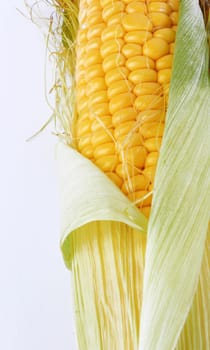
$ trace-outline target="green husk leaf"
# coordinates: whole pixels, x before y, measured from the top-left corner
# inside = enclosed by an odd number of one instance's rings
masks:
[[[70,234],[84,225],[96,221],[113,221],[125,223],[145,234],[147,230],[147,219],[139,211],[107,177],[95,165],[72,148],[60,142],[57,146],[56,151],[56,157],[58,162],[61,203],[61,247],[66,264],[69,268],[71,264],[71,257],[72,253],[70,247]]]
[[[75,313],[78,343],[81,350],[92,350],[117,348],[128,349],[137,349],[139,336],[139,326],[142,295],[142,289],[147,226],[147,219],[95,165],[72,148],[60,142],[56,149],[56,156],[58,164],[61,201],[61,248],[66,266],[72,270],[73,286],[76,313]]]
[[[192,306],[189,313],[183,329],[178,341],[177,345],[176,350],[191,349],[210,349],[209,319],[210,321],[210,300],[209,296],[210,286],[210,256],[209,252],[210,240],[210,231],[209,231],[207,240],[205,245],[205,249],[200,273],[199,277],[199,281],[196,293],[194,297]]]
[[[207,257],[207,232],[210,214],[210,92],[208,66],[209,58],[209,51],[206,32],[202,14],[198,2],[194,0],[182,0],[180,6],[180,13],[172,78],[170,90],[169,105],[163,142],[156,174],[152,210],[148,228],[148,237],[146,255],[140,335],[140,350],[199,349],[206,349],[210,347],[209,331],[210,327],[210,320],[206,313],[205,308],[210,309],[209,300],[207,296],[209,285],[209,263]],[[202,319],[203,325],[199,325]]]

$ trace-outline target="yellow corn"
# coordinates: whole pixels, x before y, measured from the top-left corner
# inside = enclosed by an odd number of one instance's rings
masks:
[[[121,0],[117,1],[109,0],[81,0],[81,5],[82,10],[79,18],[80,26],[77,38],[76,91],[77,111],[78,115],[75,135],[79,151],[94,162],[138,207],[147,217],[149,216],[152,197],[150,192],[153,188],[154,177],[162,140],[173,58],[174,46],[178,16],[178,0],[165,0],[161,1],[153,0]]]

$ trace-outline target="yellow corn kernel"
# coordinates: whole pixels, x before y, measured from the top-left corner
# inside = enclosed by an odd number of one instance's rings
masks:
[[[91,134],[88,134],[83,136],[79,139],[78,144],[78,146],[79,150],[83,152],[83,150],[91,145]]]
[[[136,167],[132,166],[129,164],[125,162],[118,164],[115,170],[116,172],[121,178],[126,180],[126,179],[134,176],[138,174],[138,169]]]
[[[148,11],[151,12],[159,12],[164,13],[168,15],[170,15],[171,11],[171,7],[165,2],[161,2],[157,1],[158,2],[152,2],[148,4]]]
[[[123,37],[125,32],[123,26],[119,24],[115,25],[110,25],[104,29],[101,35],[101,39],[103,43],[104,42],[114,39],[121,38]]]
[[[86,46],[82,46],[77,50],[77,54],[81,57],[81,60],[83,58],[84,59],[86,52]],[[81,63],[79,62],[76,63],[79,65],[81,65]]]
[[[176,32],[177,30],[177,26],[175,25],[171,27],[173,28],[172,29]]]
[[[130,73],[129,76],[130,81],[135,84],[139,84],[145,82],[156,82],[157,80],[157,73],[155,70],[151,69],[138,69],[140,70],[136,70]]]
[[[105,103],[92,104],[94,105],[89,106],[90,110],[90,114],[94,117],[94,116],[96,117],[100,117],[108,115],[110,112],[109,107],[109,103],[107,102],[103,102]]]
[[[157,2],[159,2],[159,0],[147,0],[148,3]],[[161,0],[161,2],[168,2],[168,0]]]
[[[101,23],[90,27],[88,30],[87,35],[87,39],[89,40],[99,37],[100,39],[101,35],[101,34],[106,25],[104,24],[106,23]]]
[[[84,77],[85,73],[84,63],[85,59],[86,52],[85,50],[85,54],[82,55],[76,65],[76,73],[78,80],[79,78],[82,79]]]
[[[169,51],[172,55],[174,53],[174,49],[175,45],[176,44],[172,43],[170,45],[170,51]]]
[[[91,122],[89,118],[81,119],[79,118],[77,125],[77,137],[81,137],[87,134],[90,134],[91,130]]]
[[[99,11],[101,12],[101,8],[100,4],[99,4],[95,2],[91,2],[88,7],[88,13],[91,14],[94,12]]]
[[[170,18],[167,14],[159,12],[150,12],[149,15],[149,17],[154,28],[154,29],[167,28],[171,27],[172,23],[172,22]]]
[[[116,53],[111,55],[110,55],[104,59],[103,64],[102,64],[104,72],[106,73],[111,70],[118,67],[126,65],[125,64],[125,57],[120,53]]]
[[[113,114],[112,120],[113,124],[115,127],[120,124],[121,125],[126,122],[131,121],[135,121],[137,116],[137,114],[134,108],[133,107],[129,107],[127,108],[121,109]]]
[[[137,206],[140,207],[146,206],[150,206],[152,201],[152,196],[153,195],[149,194],[149,191],[145,191],[141,190],[143,191],[138,191],[128,194],[128,198],[133,202],[134,202],[138,201]]]
[[[116,81],[116,82],[110,85],[107,92],[108,92],[108,96],[110,99],[115,96],[121,94],[121,93],[130,92],[132,91],[133,85],[129,80],[119,80],[121,81]]]
[[[87,108],[88,104],[88,99],[85,95],[82,99],[81,98],[79,103],[77,103],[77,108],[79,114],[83,109]]]
[[[80,121],[80,122],[85,119],[88,119],[89,117],[88,113],[86,113],[87,111],[87,106],[79,112],[78,109],[78,104],[79,104],[77,100],[76,99],[76,104],[78,115],[77,122]]]
[[[155,31],[153,35],[155,37],[160,38],[164,40],[170,44],[171,43],[175,41],[175,35],[176,35],[175,31],[171,28],[162,28],[160,29]]]
[[[85,147],[82,151],[83,156],[93,161],[93,148],[90,144],[89,146]]]
[[[158,82],[161,84],[165,84],[169,83],[171,78],[171,74],[172,70],[169,68],[167,69],[163,69],[159,70],[158,75]]]
[[[145,163],[145,168],[156,166],[159,156],[159,152],[150,152],[147,156]]]
[[[76,68],[76,78],[79,83],[80,84],[84,82],[86,83],[85,74],[84,59],[82,56],[81,59],[79,63],[77,63]]]
[[[126,4],[128,4],[134,1],[135,0],[124,0],[122,1]],[[139,0],[139,2],[145,2],[145,0]]]
[[[85,83],[86,85],[87,81],[85,74],[85,70],[84,66],[77,65],[76,68],[76,78],[79,83],[79,85],[83,85]]]
[[[77,41],[79,45],[83,45],[87,40],[87,36],[88,30],[87,28],[83,28],[85,29],[80,29],[78,33],[77,40]]]
[[[93,93],[94,94],[90,95],[89,99],[89,103],[88,104],[90,109],[93,106],[91,105],[102,103],[108,102],[108,100],[107,91],[105,90],[101,90],[101,91]]]
[[[101,44],[102,42],[100,38],[98,37],[99,38],[92,39],[88,41],[85,48],[86,52],[90,51],[88,50],[96,49],[100,50]]]
[[[137,120],[140,125],[144,123],[158,122],[166,120],[165,119],[165,112],[162,108],[162,110],[155,109],[155,110],[148,109],[148,110],[143,111],[139,113],[138,112]]]
[[[125,13],[123,12],[119,12],[121,13],[118,13],[109,18],[109,20],[107,22],[108,27],[110,25],[117,25],[122,23],[122,19],[124,15],[125,17]]]
[[[114,135],[116,139],[116,140],[120,137],[124,135],[128,135],[134,128],[136,123],[135,121],[127,121],[129,122],[125,122],[121,124],[117,125],[114,131]]]
[[[94,133],[99,130],[105,129],[109,129],[112,128],[113,124],[112,123],[112,117],[110,115],[106,115],[108,116],[105,116],[98,118],[94,120],[93,121],[91,127],[92,132]]]
[[[80,22],[80,28],[82,27],[86,27],[87,25],[87,19],[88,21],[87,14],[87,8],[88,7],[84,6],[84,10],[78,14],[79,24]]]
[[[91,4],[95,2],[93,0],[87,0],[85,2],[83,2],[85,8],[87,6],[87,7],[90,6]],[[63,0],[66,1],[66,0]],[[99,2],[98,2],[99,5]],[[87,6],[88,5],[88,6]]]
[[[157,95],[161,95],[162,93],[162,87],[159,83],[153,82],[147,82],[145,83],[137,84],[134,89],[134,93],[138,96],[143,95],[151,95],[149,94]]]
[[[151,109],[155,109],[153,110],[159,109],[163,109],[164,107],[164,101],[163,97],[156,95],[158,96],[152,95],[145,95],[143,96],[138,96],[135,101],[134,105],[136,109],[141,111]]]
[[[147,10],[145,2],[135,1],[133,1],[127,5],[126,10],[127,13],[131,13],[136,12],[146,14],[147,12]]]
[[[166,110],[168,106],[169,96],[169,95],[165,95],[165,97],[164,95]]]
[[[125,34],[124,38],[126,43],[134,43],[142,45],[148,40],[151,38],[152,38],[152,33],[146,30],[137,31],[139,30],[135,31],[131,31]]]
[[[110,155],[99,158],[95,162],[95,163],[102,171],[106,172],[110,172],[114,171],[119,161],[118,160],[117,155]]]
[[[120,94],[111,98],[109,105],[109,109],[112,114],[122,109],[127,107],[132,106],[134,99],[134,95],[131,93],[127,92],[127,93]]]
[[[145,217],[149,218],[151,210],[151,206],[145,206],[141,208],[141,212],[145,215]]]
[[[115,146],[114,142],[111,142],[97,146],[94,150],[94,154],[93,152],[95,158],[97,159],[102,157],[110,155],[114,155],[115,153]]]
[[[122,47],[124,43],[125,42],[121,39],[114,39],[107,41],[102,44],[100,51],[102,57],[104,58],[114,53],[121,52]]]
[[[86,91],[86,95],[89,96],[89,95],[95,93],[93,92],[97,92],[101,90],[106,90],[107,87],[106,86],[105,81],[103,77],[98,77],[93,79],[87,84]]]
[[[122,1],[112,1],[112,2],[108,4],[104,7],[102,12],[102,16],[105,21],[108,21],[109,18],[114,15],[118,13],[123,12],[125,6]]]
[[[124,151],[120,152],[119,157],[119,158],[122,163],[125,158],[127,162],[131,164],[140,169],[141,169],[144,167],[147,155],[147,152],[144,146],[135,146],[130,148],[129,148]]]
[[[82,57],[80,63],[81,64],[77,64],[76,69],[76,77],[78,81],[84,81],[86,82],[85,74],[84,61],[83,59],[82,61]]]
[[[135,56],[143,54],[142,53],[142,47],[138,44],[130,43],[123,45],[122,51],[123,55],[127,58]]]
[[[163,56],[156,61],[156,69],[159,70],[163,69],[170,68],[172,67],[173,57],[174,56],[170,54],[168,55]]]
[[[81,99],[85,97],[86,97],[86,84],[81,84],[79,88],[77,85],[76,94],[77,100]]]
[[[144,124],[140,126],[140,132],[141,132],[144,139],[155,137],[161,137],[163,136],[164,128],[164,123],[152,122],[150,123],[144,123]]]
[[[138,146],[143,145],[143,140],[141,135],[139,131],[140,130],[135,131],[135,127],[132,131],[131,129],[132,135],[128,134],[127,135],[125,134],[121,136],[120,135],[117,139],[116,147],[119,152],[121,152],[123,148],[125,150],[134,146]]]
[[[104,7],[113,3],[113,0],[100,0],[100,4],[103,9]]]
[[[132,192],[140,190],[144,190],[146,189],[148,185],[148,181],[144,175],[142,174],[138,175],[136,175],[127,179],[124,183],[121,189],[122,189],[123,192],[127,194],[130,192]]]
[[[79,119],[82,119],[89,118],[89,113],[87,108],[84,108],[84,109],[80,111],[81,112],[77,114],[79,114]]]
[[[103,72],[102,65],[100,64],[94,64],[93,66],[87,67],[86,68],[86,73],[87,81],[89,81],[95,78],[105,77],[104,76],[104,70]]]
[[[114,172],[107,172],[106,174],[110,179],[110,180],[116,184],[119,188],[122,186],[123,182],[122,178],[119,176]]]
[[[91,12],[91,14],[89,13],[89,16],[87,18],[87,26],[90,27],[96,24],[102,23],[103,21],[103,20],[102,16],[101,11],[97,10],[98,11]],[[89,12],[89,10],[87,11]]]
[[[129,32],[130,31],[150,31],[151,33],[152,29],[152,24],[149,18],[143,14],[142,13],[134,12],[133,13],[127,14],[123,17],[122,22],[122,24],[125,30]]]
[[[150,192],[154,190],[154,183],[151,183],[148,188],[148,189]]]
[[[171,7],[173,11],[178,11],[179,7],[179,0],[168,0],[168,3],[170,7]]]
[[[155,174],[156,170],[156,166],[150,166],[152,167],[148,167],[143,170],[143,173],[148,180],[152,183],[154,182]]]
[[[163,89],[164,95],[168,95],[169,93],[170,84],[168,82],[167,84],[163,84]]]
[[[84,101],[86,99],[88,102],[88,97],[86,95],[86,90],[81,89],[80,91],[76,92],[76,103],[78,114],[80,115],[82,109],[80,107],[79,109],[80,103],[80,101]],[[87,106],[86,104],[85,108]]]
[[[146,140],[145,140],[144,144],[145,148],[149,151],[147,152],[155,152],[160,150],[160,148],[162,140],[161,138],[150,138]]]
[[[76,77],[78,81],[76,88],[77,91],[81,88],[85,87],[86,90],[86,84],[87,82],[84,76],[80,78],[79,79],[77,74],[76,73]]]
[[[102,63],[102,58],[99,50],[97,49],[91,49],[93,50],[89,50],[86,54],[85,60],[84,61],[84,65],[85,67],[89,67],[89,66],[97,64]]]
[[[176,10],[174,13],[173,11],[170,15],[170,19],[172,20],[173,25],[177,25],[178,23],[178,13]]]
[[[150,58],[145,56],[141,56],[140,55],[129,58],[126,62],[126,67],[132,71],[139,70],[137,69],[144,68],[149,68],[154,69],[155,67],[155,62]]]
[[[110,129],[106,130],[102,128],[102,129],[97,130],[96,132],[92,134],[91,139],[91,143],[94,148],[102,144],[106,143],[113,142],[113,129]]]
[[[129,74],[129,70],[125,67],[121,66],[123,67],[118,67],[113,69],[109,71],[105,74],[105,81],[108,87],[113,83],[119,80],[122,80],[127,79],[127,78]]]
[[[169,53],[169,44],[164,40],[163,39],[154,37],[154,38],[149,39],[143,46],[143,54],[146,56],[148,56],[153,59],[156,60],[165,55]]]

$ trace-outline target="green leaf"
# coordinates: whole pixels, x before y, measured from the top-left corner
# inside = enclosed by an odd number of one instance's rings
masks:
[[[71,257],[71,251],[69,251],[69,235],[77,229],[88,223],[96,221],[114,221],[124,223],[142,232],[146,233],[147,229],[147,220],[144,215],[140,213],[138,209],[133,205],[102,171],[97,168],[93,163],[81,155],[76,151],[60,142],[57,146],[56,152],[56,156],[58,163],[59,181],[60,185],[61,219],[61,246],[67,266],[70,267]]]
[[[210,347],[209,339],[210,319],[203,315],[205,304],[210,309],[209,300],[203,300],[200,306],[195,306],[198,290],[198,280],[206,282],[200,282],[201,294],[207,297],[209,263],[205,265],[204,274],[201,278],[201,263],[207,259],[204,255],[204,251],[210,214],[210,94],[208,64],[208,48],[207,37],[203,20],[198,1],[190,0],[182,0],[176,44],[173,73],[170,90],[169,107],[166,119],[166,125],[155,180],[153,204],[148,229],[148,236],[145,265],[143,300],[140,334],[140,350],[162,350],[181,349],[206,349]],[[181,335],[182,346],[178,341],[188,316],[188,330]],[[205,320],[202,330],[199,324],[199,319]],[[190,316],[189,312],[193,302],[193,306]],[[203,345],[200,347],[196,347],[198,343]],[[192,344],[196,344],[195,348]]]

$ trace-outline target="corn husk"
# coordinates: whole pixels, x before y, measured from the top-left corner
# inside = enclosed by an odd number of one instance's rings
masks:
[[[60,190],[61,214],[61,221],[62,225],[61,230],[61,246],[66,264],[69,268],[71,265],[71,251],[69,251],[69,243],[70,235],[84,225],[90,224],[95,221],[106,221],[121,222],[133,228],[138,230],[145,235],[147,231],[147,220],[117,187],[90,161],[81,155],[75,150],[67,146],[60,142],[56,148],[56,157],[58,162]]]
[[[58,163],[62,209],[62,230],[61,247],[66,265],[72,270],[76,316],[77,333],[79,349],[133,349],[137,349],[139,336],[139,328],[143,282],[144,260],[146,242],[147,220],[144,216],[100,170],[76,151],[61,143],[57,146],[56,153]]]
[[[170,94],[165,133],[156,175],[154,196],[151,216],[149,221],[144,283],[143,304],[141,319],[141,326],[140,349],[158,349],[162,350],[175,349],[178,340],[178,349],[208,349],[210,345],[210,307],[208,295],[209,286],[209,257],[207,235],[208,224],[210,216],[210,93],[208,67],[208,44],[202,15],[197,1],[181,1],[180,10],[180,20],[177,34],[173,73]],[[187,318],[187,325],[183,329]]]

